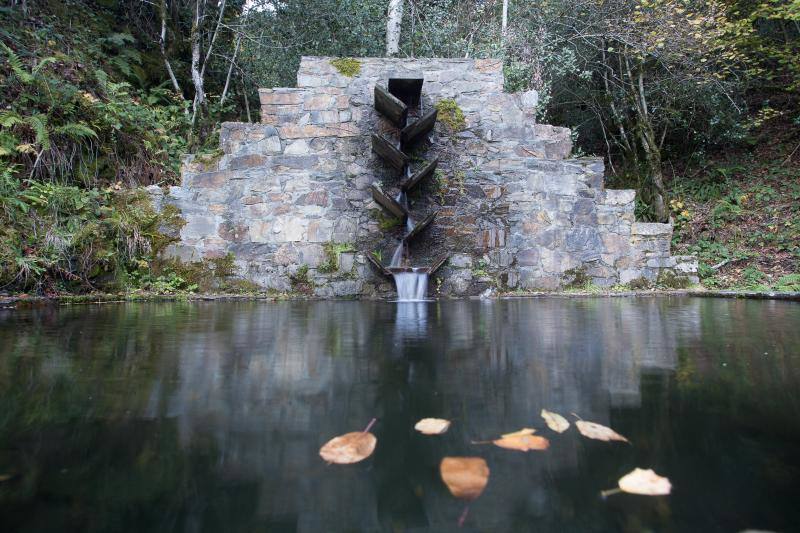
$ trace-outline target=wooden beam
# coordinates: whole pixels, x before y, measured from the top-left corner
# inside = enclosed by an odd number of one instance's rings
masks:
[[[433,221],[439,213],[435,211],[431,213],[421,221],[415,225],[413,229],[404,237],[404,242],[409,242],[424,231]]]
[[[371,187],[373,199],[393,215],[404,220],[408,214],[406,210],[395,200],[383,192],[377,185],[373,184]]]
[[[376,84],[374,88],[374,108],[392,122],[399,128],[405,127],[407,121],[408,107],[400,100],[393,95],[386,89]]]
[[[402,171],[409,162],[409,157],[403,153],[383,137],[373,133],[372,136],[372,150],[381,157],[389,164],[398,170]]]
[[[435,159],[402,183],[400,188],[404,191],[408,191],[412,189],[424,179],[433,174],[439,162],[439,157],[435,158]]]
[[[401,148],[415,144],[424,138],[434,127],[437,119],[438,111],[434,109],[428,112],[415,122],[404,127],[401,133]]]
[[[391,272],[385,267],[383,265],[372,253],[366,252],[364,254],[368,261],[384,276],[391,277]]]
[[[449,254],[442,254],[441,256],[437,257],[434,261],[432,266],[430,270],[431,275],[437,271],[449,258]]]

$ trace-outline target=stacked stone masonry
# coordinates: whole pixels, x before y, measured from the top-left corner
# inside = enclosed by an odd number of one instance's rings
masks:
[[[432,295],[473,295],[492,287],[502,290],[555,290],[584,279],[603,286],[662,280],[697,283],[697,259],[670,255],[672,225],[634,221],[634,190],[605,190],[602,158],[570,159],[571,138],[569,129],[535,124],[536,94],[504,94],[502,68],[499,60],[360,58],[360,72],[352,78],[340,74],[327,58],[304,57],[299,68],[297,88],[260,89],[262,124],[223,123],[220,135],[221,158],[211,161],[188,156],[184,166],[181,186],[149,189],[158,205],[172,204],[179,208],[186,223],[168,254],[183,261],[198,261],[233,254],[239,275],[265,288],[283,292],[292,292],[292,277],[306,266],[316,297],[393,295],[393,285],[367,261],[365,254],[377,252],[386,264],[402,233],[371,199],[370,184],[378,183],[393,196],[398,190],[397,177],[370,150],[370,132],[379,131],[390,137],[398,132],[373,109],[373,88],[393,77],[424,77],[422,110],[445,98],[454,99],[464,114],[467,127],[455,133],[439,123],[426,152],[442,156],[437,175],[411,194],[415,212],[440,211],[426,238],[412,252],[421,267],[445,251],[451,257],[432,282]],[[412,161],[414,171],[426,162]]]

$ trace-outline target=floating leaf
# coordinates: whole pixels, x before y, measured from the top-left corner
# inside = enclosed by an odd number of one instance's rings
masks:
[[[414,429],[421,433],[427,435],[437,435],[445,433],[449,428],[450,424],[449,420],[434,418],[424,418],[415,424]]]
[[[329,463],[344,464],[350,464],[358,462],[370,456],[374,451],[377,441],[376,437],[371,433],[366,431],[348,433],[334,438],[329,441],[320,449],[319,453],[322,458]]]
[[[536,450],[541,451],[549,449],[549,442],[546,438],[529,434],[511,434],[508,436],[504,436],[500,439],[494,440],[492,443],[499,447],[521,451],[525,451]]]
[[[532,428],[524,428],[518,431],[501,435],[501,438],[509,438],[527,435],[533,435],[536,430]]]
[[[579,420],[575,424],[579,432],[585,437],[597,440],[606,441],[616,441],[629,442],[628,439],[605,426],[596,423]]]
[[[619,479],[618,484],[620,489],[625,492],[633,494],[656,496],[670,494],[671,490],[671,484],[668,478],[657,475],[652,469],[643,469],[637,468]]]
[[[463,499],[473,500],[480,496],[488,482],[490,471],[485,460],[478,457],[445,457],[440,464],[440,473],[443,481],[453,496]]]
[[[0,474],[0,483],[8,481],[12,479],[13,479],[14,475],[12,474]]]
[[[556,413],[541,409],[541,416],[544,420],[548,427],[555,432],[562,433],[568,429],[570,425],[568,421],[562,416]]]

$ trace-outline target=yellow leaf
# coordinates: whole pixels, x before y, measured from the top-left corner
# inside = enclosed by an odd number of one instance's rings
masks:
[[[549,449],[549,442],[546,438],[529,434],[513,434],[493,441],[495,445],[502,448],[520,451],[528,451],[532,450],[543,451]]]
[[[335,437],[322,446],[319,452],[320,456],[326,461],[330,463],[343,464],[350,464],[358,462],[370,456],[374,451],[377,441],[376,437],[371,433],[367,431],[361,431],[359,432],[353,432]]]
[[[540,413],[545,422],[550,429],[559,433],[562,433],[568,429],[570,425],[568,421],[562,416],[556,413],[552,412],[542,409]]]
[[[445,433],[449,429],[450,421],[444,419],[432,418],[425,418],[416,423],[415,430],[426,435],[436,435]]]
[[[521,436],[526,435],[533,435],[536,430],[532,428],[524,428],[512,433],[502,434],[500,438],[505,438]]]
[[[623,491],[631,494],[648,495],[652,496],[661,495],[668,495],[671,491],[671,484],[668,478],[659,476],[651,469],[644,470],[644,469],[637,468],[619,479],[618,484],[619,488]]]
[[[626,438],[607,427],[596,423],[580,420],[575,423],[577,428],[582,435],[588,438],[604,441],[614,441],[629,442]]]

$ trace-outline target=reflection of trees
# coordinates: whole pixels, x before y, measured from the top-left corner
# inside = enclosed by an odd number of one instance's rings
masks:
[[[633,506],[624,498],[608,503],[596,501],[596,493],[628,468],[645,463],[682,476],[707,469],[712,479],[725,478],[711,456],[699,452],[676,429],[710,440],[744,425],[755,433],[717,456],[751,459],[750,483],[781,487],[780,472],[793,471],[783,445],[800,440],[785,417],[800,410],[794,390],[800,379],[792,353],[800,339],[784,325],[798,321],[797,309],[753,302],[653,298],[563,300],[449,301],[404,308],[385,302],[314,302],[130,305],[52,309],[0,317],[0,471],[12,469],[23,475],[14,485],[0,485],[0,508],[12,509],[12,526],[31,526],[32,516],[51,516],[58,508],[60,524],[92,530],[134,526],[138,529],[334,531],[426,527],[441,531],[453,525],[462,508],[438,481],[438,463],[443,455],[483,455],[493,468],[489,488],[472,507],[470,523],[485,530],[530,529],[631,529],[664,522],[672,514],[695,512],[678,492],[666,508]],[[537,415],[542,407],[611,425],[635,441],[632,448],[586,442],[571,433],[555,437],[548,453],[519,454],[468,443],[525,426],[544,427]],[[327,467],[317,456],[318,447],[331,436],[362,428],[373,417],[379,417],[375,457],[351,468]],[[433,439],[415,435],[412,423],[428,415],[454,419],[450,433]],[[776,346],[771,364],[764,364],[762,346]],[[707,421],[709,405],[718,406],[723,416]],[[708,497],[710,508],[723,500]],[[766,449],[770,460],[756,457]]]

